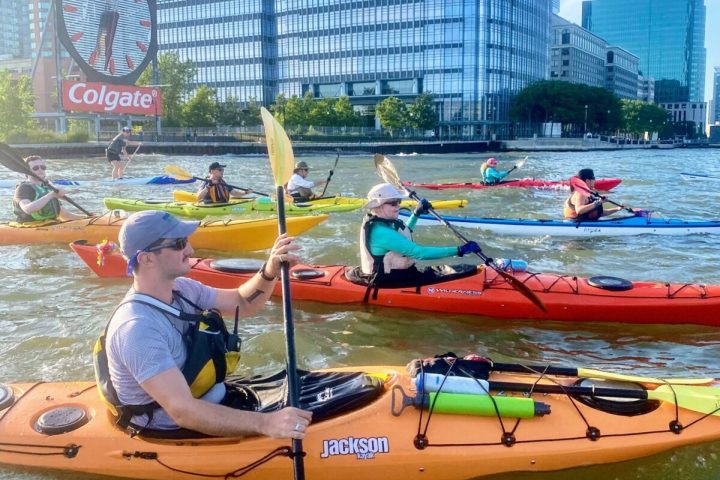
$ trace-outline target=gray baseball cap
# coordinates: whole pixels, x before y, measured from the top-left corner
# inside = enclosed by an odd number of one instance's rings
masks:
[[[163,238],[170,239],[188,237],[196,230],[200,223],[199,221],[181,221],[168,212],[153,210],[149,210],[133,213],[123,224],[119,233],[120,248],[124,257],[129,261],[134,259],[141,252],[157,241]]]

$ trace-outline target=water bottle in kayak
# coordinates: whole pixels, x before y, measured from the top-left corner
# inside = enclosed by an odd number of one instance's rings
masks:
[[[456,393],[485,395],[489,395],[489,383],[485,380],[467,377],[453,376],[448,376],[440,374],[426,373],[419,373],[414,381],[418,392],[435,392],[440,391],[448,393]]]
[[[526,261],[517,259],[505,259],[501,258],[494,261],[495,265],[499,268],[506,271],[521,272],[525,272],[528,268],[528,264]]]

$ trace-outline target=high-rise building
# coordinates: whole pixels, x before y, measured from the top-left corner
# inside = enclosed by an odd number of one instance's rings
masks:
[[[638,58],[633,54],[615,46],[609,46],[605,40],[586,29],[553,14],[552,21],[552,33],[550,75],[551,79],[585,84],[591,86],[607,88],[621,98],[636,99],[638,92]]]
[[[26,58],[29,56],[29,35],[28,4],[28,0],[0,0],[0,16],[3,20],[0,24],[0,60]]]
[[[713,95],[712,99],[713,103],[713,108],[710,114],[711,118],[709,119],[709,123],[713,124],[716,122],[720,122],[720,66],[714,67],[713,86]]]
[[[369,0],[362,2],[348,2],[344,0],[247,0],[240,2],[220,2],[159,0],[158,5],[159,46],[161,51],[179,51],[182,58],[192,59],[198,67],[197,83],[213,87],[222,101],[232,95],[245,103],[252,97],[268,106],[279,93],[300,96],[309,91],[316,97],[349,96],[354,107],[371,115],[376,104],[391,95],[409,101],[422,92],[434,94],[443,132],[462,136],[504,134],[509,130],[509,107],[511,97],[529,83],[546,76],[552,0]]]
[[[638,56],[640,60],[640,70],[655,80],[655,102],[704,101],[704,84],[706,53],[704,45],[705,23],[705,9],[704,0],[635,0],[630,3],[625,0],[592,0],[588,10],[587,26],[609,43],[620,47]]]

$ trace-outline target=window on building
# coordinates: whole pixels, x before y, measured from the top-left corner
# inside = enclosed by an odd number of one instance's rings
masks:
[[[409,94],[413,94],[413,82],[412,78],[407,80],[386,80],[381,82],[381,94],[384,95]]]
[[[375,82],[354,82],[349,85],[348,96],[360,96],[375,95]]]

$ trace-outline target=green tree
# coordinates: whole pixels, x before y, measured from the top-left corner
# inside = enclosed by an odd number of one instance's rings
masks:
[[[194,96],[182,107],[182,126],[189,127],[212,127],[216,125],[216,121],[218,110],[218,106],[214,90],[205,85],[201,85],[196,90]]]
[[[376,114],[378,115],[382,127],[389,130],[392,136],[396,130],[408,126],[408,110],[404,102],[399,98],[391,96],[385,99],[376,106]]]
[[[271,105],[269,110],[278,121],[284,128],[286,125],[285,112],[288,100],[285,96],[283,92],[277,95],[274,103]]]
[[[313,101],[313,94],[309,91],[301,98],[294,95],[289,98],[285,106],[285,121],[287,127],[292,126],[299,133],[304,131],[309,122],[310,111]]]
[[[34,96],[30,77],[25,75],[20,76],[18,79],[13,79],[12,75],[7,69],[0,71],[0,136],[4,139],[14,131],[29,130],[33,128],[34,124],[31,115],[34,111]]]
[[[434,130],[438,124],[438,115],[435,109],[433,95],[427,92],[418,95],[408,109],[409,119],[409,125],[413,128],[423,130]]]
[[[513,121],[534,124],[545,122],[558,122],[563,123],[565,127],[577,132],[592,131],[611,131],[621,126],[622,110],[620,100],[611,92],[604,88],[553,80],[543,80],[531,84],[517,94],[511,102],[510,115]]]
[[[181,61],[178,52],[166,52],[158,55],[159,82],[162,92],[163,124],[170,127],[176,127],[181,125],[184,100],[190,93],[192,89],[192,83],[197,73],[197,68],[192,60]],[[153,85],[152,68],[147,68],[141,75],[138,81],[138,85]]]
[[[237,97],[230,95],[225,101],[218,104],[218,108],[216,121],[218,125],[227,126],[238,126],[242,125],[243,115],[243,111],[237,98]]]
[[[638,100],[622,100],[622,111],[624,119],[624,129],[629,132],[638,136],[642,136],[646,132],[658,131],[661,137],[668,137],[671,133],[671,127],[669,126],[668,113],[663,109],[656,105]]]
[[[355,112],[348,96],[345,95],[338,98],[334,106],[334,112],[337,123],[338,126],[349,127],[360,125],[361,120],[360,116]]]
[[[262,124],[261,111],[261,106],[254,97],[250,96],[248,100],[246,107],[243,112],[243,120],[246,126],[256,126]]]

